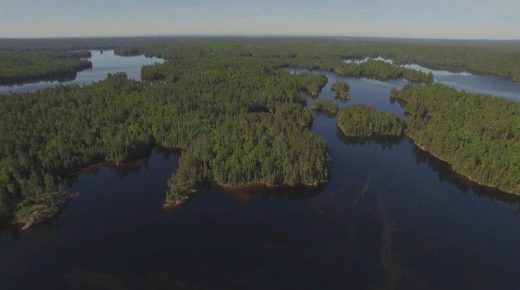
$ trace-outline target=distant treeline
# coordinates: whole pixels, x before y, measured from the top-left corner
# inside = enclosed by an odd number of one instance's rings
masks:
[[[142,55],[142,53],[140,49],[138,48],[120,47],[116,47],[114,50],[114,54],[122,56],[135,56]]]
[[[237,38],[211,38],[137,37],[135,38],[69,39],[52,40],[38,39],[12,40],[0,38],[0,51],[22,51],[100,49],[115,49],[115,53],[121,55],[132,55],[141,54],[159,56],[169,59],[192,57],[214,53],[216,55],[224,51],[229,55],[240,57],[248,57],[276,59],[279,65],[294,66],[332,71],[345,76],[374,78],[378,79],[403,78],[413,81],[431,81],[432,75],[374,60],[359,64],[345,64],[341,60],[347,58],[382,57],[394,60],[395,64],[416,63],[432,68],[460,71],[464,70],[495,74],[520,81],[520,44],[516,42],[489,42],[403,41],[388,39],[379,40],[359,39],[346,39],[342,40],[322,38],[316,39],[284,39],[262,38],[253,40]],[[173,56],[173,51],[180,54]]]
[[[72,52],[48,51],[0,51],[0,84],[20,83],[32,81],[65,79],[75,77],[77,72],[92,67],[92,63],[88,60],[91,56],[90,51]]]
[[[297,39],[269,38],[249,39],[236,37],[220,38],[161,37],[128,37],[123,38],[17,39],[0,39],[0,50],[69,50],[92,49],[113,49],[122,48],[128,52],[138,49],[147,55],[154,55],[160,51],[163,57],[171,53],[173,47],[185,50],[177,57],[182,58],[187,54],[195,55],[226,51],[229,55],[259,57],[264,56],[294,59],[289,64],[296,64],[333,70],[341,74],[355,76],[368,75],[374,66],[381,66],[386,73],[376,73],[377,78],[385,78],[398,76],[413,80],[423,80],[424,76],[407,70],[396,70],[390,65],[376,64],[366,65],[367,72],[360,72],[357,66],[339,65],[338,60],[346,58],[382,57],[394,60],[396,64],[415,63],[428,67],[452,70],[467,70],[494,74],[520,81],[520,41],[468,41],[422,40],[374,39],[364,38],[316,38],[312,39],[304,38]],[[187,48],[193,48],[189,52]]]
[[[416,85],[407,85],[401,91],[393,90],[392,96],[405,105],[406,113],[407,133],[417,144],[438,157],[450,163],[453,169],[480,183],[500,189],[504,191],[520,194],[520,103],[506,99],[487,96],[460,91],[441,85],[420,86]]]

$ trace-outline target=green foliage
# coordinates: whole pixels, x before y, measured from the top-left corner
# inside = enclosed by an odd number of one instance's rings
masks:
[[[90,52],[77,52],[73,53],[56,51],[0,51],[0,83],[14,83],[43,80],[53,80],[63,78],[74,78],[77,72],[92,67],[92,63],[84,58],[90,57]]]
[[[406,127],[403,121],[396,115],[391,113],[377,112],[374,109],[364,105],[353,105],[340,110],[337,117],[338,126],[346,136],[358,137],[381,136],[401,136],[403,133]]]
[[[394,97],[404,103],[408,115],[406,120],[408,127],[407,133],[419,145],[452,165],[452,168],[478,182],[510,192],[520,194],[520,104],[511,100],[464,92],[440,85],[421,86],[407,85],[400,92],[394,91]]]
[[[55,213],[61,204],[59,184],[63,175],[99,161],[110,160],[118,163],[147,156],[153,144],[181,148],[183,152],[177,174],[171,180],[167,198],[169,202],[179,200],[205,182],[214,181],[228,185],[259,183],[296,185],[301,184],[317,184],[326,180],[328,157],[325,144],[308,130],[313,115],[304,107],[307,97],[324,83],[323,75],[292,75],[255,59],[238,59],[224,55],[218,58],[208,57],[194,59],[190,58],[167,63],[169,67],[160,66],[167,81],[138,82],[127,79],[124,74],[109,75],[108,80],[83,87],[71,86],[38,91],[30,94],[13,94],[0,99],[0,193],[2,211],[18,220],[33,221]],[[289,145],[294,139],[297,145]]]
[[[112,38],[59,39],[0,39],[0,50],[61,50],[59,51],[86,49],[116,49],[124,55],[123,50],[134,53],[138,50],[147,55],[159,56],[171,60],[210,55],[218,56],[225,52],[228,56],[275,59],[285,65],[302,66],[310,68],[322,68],[340,73],[344,69],[347,75],[376,78],[401,77],[414,81],[429,79],[428,74],[419,74],[413,70],[395,70],[395,66],[378,63],[359,66],[346,66],[342,69],[341,58],[361,59],[365,57],[381,57],[394,60],[395,64],[416,63],[430,68],[454,71],[476,71],[494,74],[520,81],[520,45],[514,41],[461,41],[439,40],[355,39],[297,39],[264,38],[252,39],[179,38],[155,37],[121,37]],[[387,72],[374,72],[372,68],[376,66]]]
[[[350,99],[350,94],[349,96],[348,92],[350,88],[349,86],[346,82],[340,81],[338,81],[334,83],[331,88],[333,92],[334,92],[337,99],[340,99],[345,100]]]
[[[348,57],[381,56],[394,59],[398,63],[414,62],[445,67],[451,64],[520,79],[518,50],[512,48],[491,50],[484,47],[433,46],[422,43],[396,43],[373,41],[363,41],[255,39],[208,39],[120,38],[79,40],[67,39],[56,41],[32,40],[0,41],[0,76],[20,79],[65,76],[87,64],[82,59],[85,53],[66,53],[62,51],[92,48],[100,49],[117,48],[116,53],[124,55],[139,53],[165,58],[167,63],[142,68],[142,82],[129,81],[123,74],[112,75],[105,81],[84,87],[60,87],[29,94],[15,94],[0,98],[0,219],[16,218],[38,220],[57,211],[66,196],[59,188],[62,175],[100,161],[112,160],[118,163],[148,155],[151,147],[157,144],[182,149],[178,172],[170,179],[167,201],[175,202],[205,183],[215,182],[225,185],[239,185],[257,183],[276,185],[319,184],[327,179],[329,161],[325,144],[308,130],[313,115],[304,107],[308,96],[317,96],[326,82],[326,77],[312,74],[293,75],[280,69],[289,66],[324,69],[348,76],[379,79],[404,78],[413,81],[430,82],[432,75],[379,61],[371,61],[361,64],[346,64],[341,60]],[[427,85],[423,87],[408,87],[402,92],[392,92],[407,104],[410,135],[437,155],[453,163],[455,169],[483,182],[510,191],[518,192],[518,135],[518,104],[502,100],[497,101]],[[397,116],[381,113],[357,105],[338,112],[338,126],[348,135],[364,136],[379,135],[401,135],[405,126]],[[444,102],[430,95],[449,95]],[[419,99],[414,94],[426,96]]]
[[[133,47],[116,47],[114,50],[114,54],[121,56],[137,56],[142,54],[141,50],[137,48]]]
[[[338,112],[339,108],[336,102],[329,100],[318,99],[318,100],[313,101],[312,108],[315,111],[323,111],[334,115]]]

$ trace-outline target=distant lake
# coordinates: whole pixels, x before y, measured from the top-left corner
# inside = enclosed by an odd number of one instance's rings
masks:
[[[0,287],[4,290],[49,289],[262,289],[306,290],[327,289],[455,289],[462,290],[517,289],[520,282],[518,273],[520,257],[520,198],[479,186],[457,175],[444,163],[421,150],[408,139],[346,139],[337,128],[335,118],[315,113],[312,130],[326,141],[331,156],[330,181],[319,189],[295,188],[234,190],[227,192],[210,185],[196,193],[179,208],[169,211],[161,210],[169,176],[177,170],[178,154],[156,150],[149,157],[119,168],[103,167],[66,181],[66,190],[80,194],[71,200],[59,215],[26,231],[0,230]],[[324,73],[330,79],[318,98],[333,99],[331,84],[338,79],[348,80],[352,100],[338,101],[341,107],[367,103],[378,110],[403,114],[403,108],[389,100],[391,87],[402,87],[406,82],[402,80],[384,82],[365,79],[344,78],[325,72],[290,69],[294,73]]]
[[[147,65],[151,65],[164,62],[164,60],[159,58],[150,58],[143,55],[139,56],[121,56],[115,55],[113,50],[109,50],[103,51],[95,50],[91,52],[92,56],[89,60],[92,62],[92,68],[78,72],[76,78],[73,80],[59,81],[46,81],[30,83],[26,83],[17,85],[8,85],[0,86],[0,94],[14,93],[19,92],[32,92],[40,89],[64,85],[76,84],[77,85],[85,85],[106,79],[107,75],[111,73],[123,72],[127,74],[128,78],[136,80],[141,80],[141,67]]]
[[[430,71],[434,76],[434,82],[450,86],[460,90],[464,90],[470,92],[485,94],[504,97],[515,100],[520,101],[520,84],[509,79],[503,77],[487,74],[480,74],[461,71],[463,72],[453,72],[445,70],[440,70],[432,69],[416,64],[407,64],[401,66],[429,73]],[[360,64],[372,59],[377,61],[381,61],[389,63],[393,63],[392,59],[387,59],[380,57],[375,58],[353,59],[345,59],[344,63],[355,63]]]

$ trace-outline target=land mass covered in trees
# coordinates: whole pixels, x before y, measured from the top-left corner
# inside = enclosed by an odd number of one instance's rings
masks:
[[[89,51],[73,52],[49,51],[0,51],[0,84],[12,84],[45,80],[71,79],[75,77],[78,72],[92,67],[92,63],[88,59],[91,55]]]
[[[467,176],[474,181],[511,193],[520,194],[520,103],[511,100],[460,91],[441,85],[406,85],[401,91],[393,90],[392,97],[400,101],[406,109],[407,134],[421,147],[449,163],[454,170]]]
[[[378,112],[372,108],[364,105],[354,105],[341,109],[337,116],[337,125],[346,136],[357,137],[386,136],[402,136],[406,127],[405,123],[397,115],[392,113]]]
[[[175,76],[167,75],[171,82],[138,82],[129,80],[123,75],[110,75],[106,81],[83,87],[73,86],[43,90],[28,94],[13,94],[0,98],[0,213],[2,221],[11,220],[22,223],[36,222],[57,212],[67,197],[60,186],[63,175],[94,163],[106,160],[118,163],[146,156],[154,145],[179,148],[182,152],[177,173],[171,180],[166,202],[174,203],[185,198],[187,194],[205,183],[214,182],[224,185],[237,185],[259,183],[271,185],[317,185],[327,180],[329,159],[325,142],[308,130],[313,116],[305,107],[307,95],[323,81],[319,75],[294,75],[261,63],[257,60],[228,57],[208,58],[187,58],[170,64]]]
[[[317,99],[319,100],[314,100],[312,104],[312,109],[315,111],[319,111],[327,113],[334,115],[338,112],[339,108],[337,103],[335,101],[329,100]]]
[[[350,96],[348,92],[350,88],[348,84],[346,82],[340,81],[338,81],[334,83],[331,88],[332,90],[335,94],[335,96],[337,99],[346,100],[350,99]]]
[[[65,51],[90,48],[97,49],[117,48],[116,53],[126,55],[141,53],[166,59],[166,63],[142,67],[142,82],[131,81],[119,74],[109,76],[107,80],[83,87],[71,86],[44,90],[28,94],[14,94],[0,98],[0,221],[15,221],[27,223],[40,220],[57,212],[67,198],[61,186],[62,176],[99,161],[109,160],[119,163],[147,156],[154,145],[178,148],[182,151],[177,172],[170,178],[166,203],[177,203],[202,185],[213,182],[231,186],[252,184],[281,185],[315,185],[327,181],[329,160],[326,144],[309,130],[313,115],[305,106],[308,95],[317,96],[327,81],[324,76],[312,74],[290,74],[281,68],[300,67],[331,71],[348,76],[379,79],[400,78],[423,82],[428,85],[406,87],[400,92],[394,91],[394,96],[406,105],[408,134],[431,152],[453,164],[454,169],[480,182],[511,192],[518,193],[518,143],[518,104],[510,101],[459,92],[440,86],[430,85],[432,75],[382,62],[371,61],[361,64],[346,64],[341,61],[344,57],[382,56],[399,61],[424,60],[443,65],[443,53],[454,52],[454,63],[502,75],[517,76],[518,67],[512,58],[516,52],[515,48],[500,49],[489,58],[499,61],[495,64],[479,60],[488,49],[482,46],[455,48],[449,45],[436,47],[422,43],[384,43],[365,41],[358,42],[320,39],[309,40],[261,39],[255,40],[233,39],[198,39],[124,38],[50,41],[38,40],[0,41],[0,54],[54,54],[75,55]],[[348,135],[401,135],[405,126],[397,116],[380,113],[362,106],[355,106],[338,112],[338,126]],[[44,75],[56,67],[50,62],[24,66],[14,75],[28,77],[34,65]],[[8,67],[13,67],[21,60],[17,57]],[[82,61],[80,55],[71,57],[73,61]],[[68,58],[53,56],[47,58],[63,60]],[[414,57],[405,60],[406,52]]]
[[[520,82],[520,44],[516,41],[441,40],[385,39],[363,38],[299,38],[286,39],[278,38],[263,38],[253,39],[231,38],[196,38],[160,37],[120,37],[122,38],[48,39],[0,39],[0,51],[35,50],[59,50],[63,51],[95,49],[114,49],[122,55],[129,53],[133,55],[136,51],[149,56],[157,56],[158,49],[165,52],[174,46],[192,47],[194,53],[208,53],[213,49],[224,50],[237,55],[254,57],[263,56],[268,56],[272,58],[288,58],[301,64],[306,62],[311,69],[314,64],[329,68],[342,67],[335,62],[345,58],[356,59],[381,57],[394,60],[395,64],[416,63],[431,68],[455,71],[466,70],[500,75]]]

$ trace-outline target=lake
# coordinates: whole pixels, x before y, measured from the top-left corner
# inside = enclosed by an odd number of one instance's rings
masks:
[[[460,90],[464,90],[470,92],[486,94],[494,96],[500,96],[515,100],[520,101],[520,83],[517,83],[509,79],[498,76],[486,74],[474,74],[466,71],[458,72],[453,72],[445,70],[432,69],[416,64],[406,64],[400,66],[434,74],[434,82],[450,86]],[[393,64],[392,59],[387,59],[380,57],[375,58],[353,59],[345,59],[344,63],[354,63],[358,64],[363,63],[371,59],[388,63]]]
[[[6,230],[0,231],[0,288],[4,290],[45,289],[368,289],[516,289],[520,283],[518,268],[520,264],[520,199],[470,182],[450,170],[447,165],[419,149],[408,138],[388,139],[347,139],[338,131],[335,119],[315,113],[312,130],[326,140],[331,157],[331,179],[320,189],[296,188],[269,189],[261,188],[226,191],[210,186],[200,191],[175,210],[161,210],[168,178],[177,168],[178,154],[155,150],[148,159],[131,163],[119,168],[104,167],[66,181],[67,191],[80,194],[71,200],[59,216],[25,231]],[[401,80],[387,82],[346,78],[350,85],[351,101],[340,101],[341,107],[359,103],[373,106],[379,110],[403,114],[402,108],[389,100],[391,88],[405,85]],[[329,86],[339,77],[328,73],[329,82],[320,94],[319,98],[334,99]],[[290,70],[299,74],[306,70]]]
[[[106,79],[108,73],[112,73],[123,72],[127,74],[128,78],[136,80],[141,80],[141,67],[147,65],[151,65],[164,62],[164,60],[157,58],[151,58],[143,56],[121,56],[115,55],[113,50],[109,50],[103,51],[96,50],[91,51],[92,57],[89,59],[92,63],[92,68],[78,72],[76,78],[73,80],[59,81],[45,81],[12,85],[8,85],[0,86],[0,94],[28,92],[33,92],[40,89],[53,87],[61,85],[69,85],[73,84],[78,85],[86,85]]]

